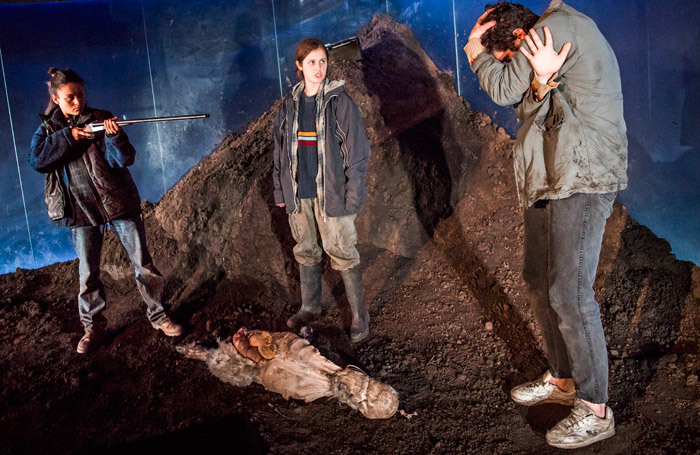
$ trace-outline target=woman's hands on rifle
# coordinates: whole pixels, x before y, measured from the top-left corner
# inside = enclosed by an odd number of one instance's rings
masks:
[[[109,135],[114,135],[118,134],[121,128],[117,123],[117,117],[112,117],[114,118],[104,120],[104,126],[105,132]],[[91,139],[94,138],[94,134],[86,132],[83,127],[76,127],[72,128],[71,132],[75,140]]]

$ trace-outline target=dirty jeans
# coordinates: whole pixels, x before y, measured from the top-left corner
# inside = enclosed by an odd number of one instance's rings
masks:
[[[78,297],[79,317],[86,331],[99,331],[105,329],[106,321],[101,313],[107,304],[103,284],[100,278],[100,263],[105,225],[81,227],[72,229],[73,244],[79,259],[80,291]],[[165,280],[153,264],[147,247],[143,220],[138,216],[133,218],[112,221],[110,225],[125,249],[134,269],[137,286],[147,306],[147,316],[152,325],[158,326],[166,316],[161,302],[165,286]]]
[[[595,278],[606,220],[610,216],[616,193],[600,194],[584,194],[580,193],[561,200],[539,201],[525,210],[524,230],[525,244],[523,276],[527,286],[533,313],[542,331],[545,352],[552,375],[556,378],[574,378],[578,398],[594,403],[606,403],[608,399],[608,363],[606,343],[602,325],[599,306],[594,297],[593,285]]]
[[[323,249],[329,256],[331,260],[331,267],[335,270],[346,270],[352,268],[360,263],[359,253],[356,248],[357,235],[354,223],[356,215],[352,215],[337,217],[328,217],[324,220],[319,207],[317,198],[300,200],[299,212],[289,214],[289,222],[293,237],[297,243],[293,250],[296,261],[305,266],[312,266],[317,264],[321,261],[322,251],[318,244],[318,233],[320,233]]]

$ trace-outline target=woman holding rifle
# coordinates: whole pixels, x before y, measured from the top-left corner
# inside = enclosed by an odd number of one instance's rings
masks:
[[[51,68],[48,83],[50,98],[42,123],[33,136],[28,162],[35,170],[47,174],[45,198],[50,218],[58,225],[71,229],[74,247],[79,259],[80,290],[78,297],[78,310],[85,332],[77,346],[77,352],[82,354],[96,348],[107,323],[102,313],[107,304],[103,284],[100,279],[100,262],[104,231],[110,225],[125,249],[134,268],[137,285],[147,307],[147,317],[154,328],[161,330],[168,336],[180,336],[183,328],[167,316],[162,305],[165,281],[153,263],[147,247],[139,193],[127,167],[134,163],[135,151],[127,136],[110,112],[87,107],[83,79],[71,69],[62,70]],[[85,126],[94,122],[104,122],[104,131],[86,132]]]

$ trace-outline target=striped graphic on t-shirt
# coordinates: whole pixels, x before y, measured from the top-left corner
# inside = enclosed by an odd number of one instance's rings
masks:
[[[317,144],[317,136],[316,132],[306,132],[298,131],[298,146],[311,146],[315,147]]]

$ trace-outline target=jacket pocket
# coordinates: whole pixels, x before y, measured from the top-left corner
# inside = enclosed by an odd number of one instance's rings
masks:
[[[45,184],[45,201],[49,217],[53,221],[67,217],[66,190],[60,176],[58,170],[54,170],[46,175]]]
[[[545,136],[547,133],[552,132],[560,128],[564,122],[564,114],[560,104],[553,101],[550,104],[550,108],[547,113],[547,115],[543,117],[539,117],[535,119],[535,124],[541,131]]]

